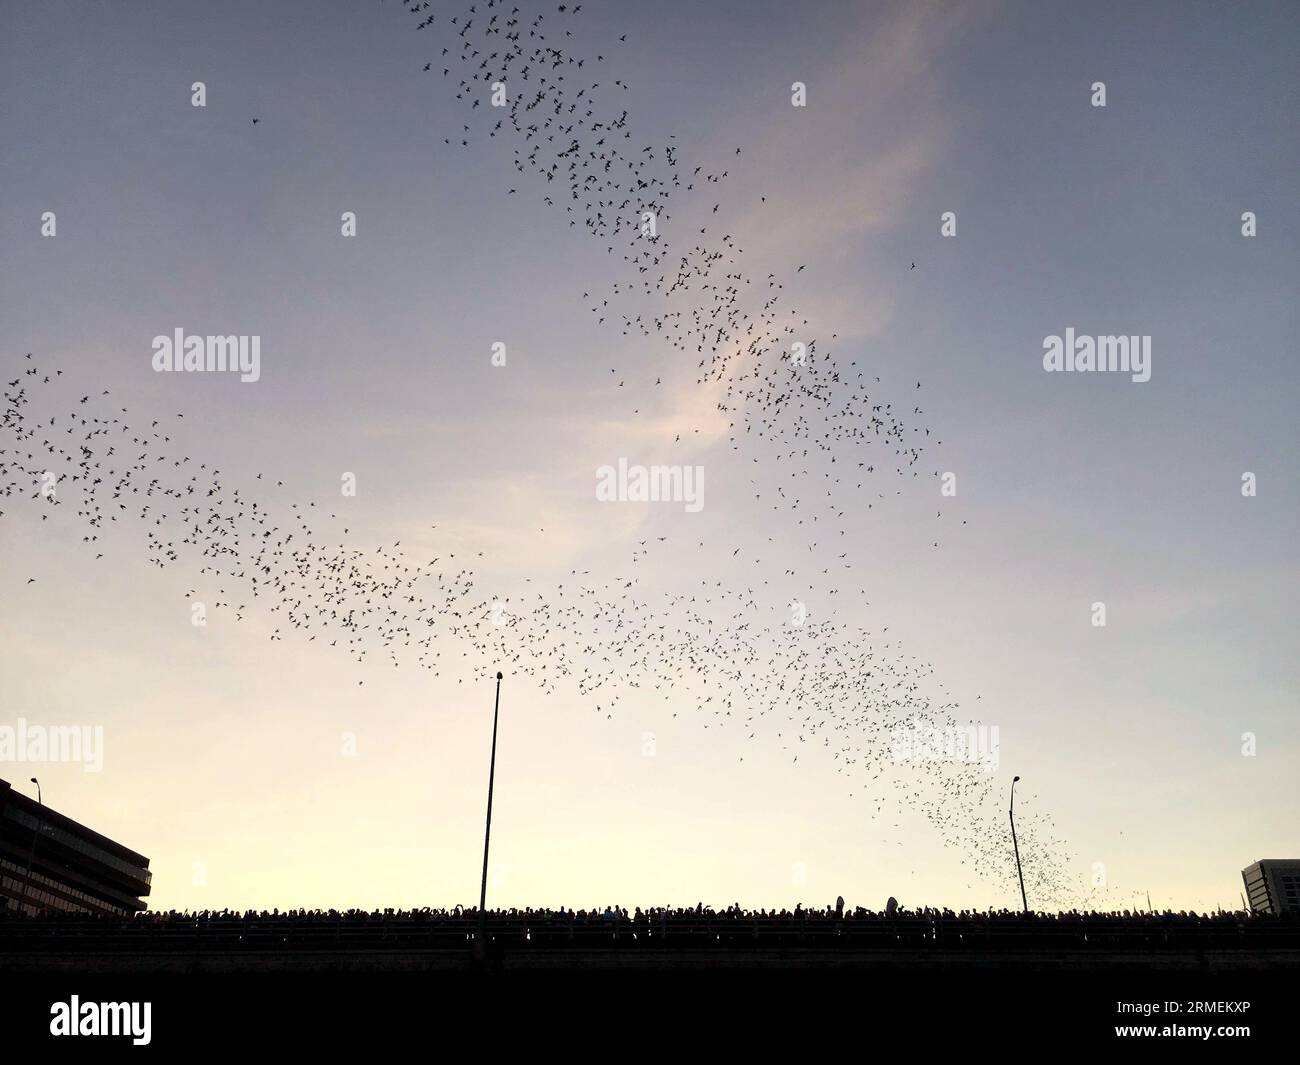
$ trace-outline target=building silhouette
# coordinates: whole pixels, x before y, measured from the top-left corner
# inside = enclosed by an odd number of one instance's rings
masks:
[[[13,790],[9,782],[0,779],[0,908],[10,911],[19,910],[29,914],[51,911],[117,914],[129,914],[145,909],[151,878],[146,857]]]
[[[1252,912],[1273,914],[1300,913],[1300,860],[1261,859],[1242,871],[1248,903]]]

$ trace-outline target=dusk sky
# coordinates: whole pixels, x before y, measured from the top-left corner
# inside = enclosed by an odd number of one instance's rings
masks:
[[[779,278],[791,333],[869,375],[873,397],[928,429],[917,464],[896,475],[894,452],[847,442],[790,463],[719,407],[722,385],[700,381],[699,358],[590,309],[638,275],[546,198],[558,188],[512,165],[514,140],[487,137],[489,100],[471,114],[439,55],[456,31],[425,29],[398,1],[172,3],[0,5],[0,366],[7,384],[32,364],[61,368],[70,411],[85,394],[142,427],[165,419],[174,456],[220,468],[226,485],[284,515],[314,503],[330,542],[447,558],[474,571],[476,598],[522,612],[578,579],[632,590],[651,612],[708,587],[743,599],[757,626],[787,626],[792,602],[897,660],[924,664],[935,703],[999,731],[992,820],[945,799],[952,836],[1004,831],[1007,788],[1070,884],[1051,905],[1237,907],[1246,864],[1300,853],[1300,554],[1297,204],[1300,21],[1293,3],[933,3],[584,0],[565,47],[588,57],[606,111],[628,111],[629,145],[672,143],[699,180],[661,223],[676,250],[727,235],[757,287]],[[191,556],[151,566],[142,522],[88,545],[72,506],[45,509],[31,486],[0,501],[0,723],[103,727],[103,765],[0,763],[0,776],[59,811],[150,857],[154,909],[434,906],[477,903],[494,673],[504,669],[488,901],[496,905],[806,904],[1015,906],[1019,898],[1008,838],[977,844],[1007,857],[994,875],[972,875],[968,852],[918,812],[925,779],[878,796],[851,782],[829,746],[784,717],[746,728],[739,680],[730,722],[703,700],[719,688],[629,689],[615,708],[562,676],[548,694],[536,677],[447,641],[438,675],[374,651],[361,663],[265,610],[215,607],[233,592]],[[260,375],[154,372],[152,341],[175,332],[260,336]],[[1044,372],[1044,340],[1064,333],[1150,337],[1151,374]],[[596,470],[619,463],[703,467],[703,505],[599,501]],[[699,608],[721,632],[738,623],[717,597]],[[668,306],[644,295],[627,303],[632,317]],[[558,6],[513,0],[529,16]]]

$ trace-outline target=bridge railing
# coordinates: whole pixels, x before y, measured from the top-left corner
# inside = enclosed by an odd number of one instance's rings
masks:
[[[1085,918],[1014,919],[844,917],[654,916],[639,921],[555,914],[549,917],[493,916],[487,922],[487,936],[495,945],[516,949],[765,949],[1052,950],[1300,949],[1300,921],[1247,919],[1232,920]],[[0,951],[188,952],[259,951],[452,950],[471,946],[477,933],[477,919],[472,913],[461,917],[406,918],[261,918],[0,920]]]

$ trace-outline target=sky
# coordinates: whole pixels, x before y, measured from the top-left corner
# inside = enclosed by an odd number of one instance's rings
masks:
[[[504,138],[457,143],[467,111],[433,63],[444,43],[396,3],[177,3],[0,5],[0,360],[10,381],[29,351],[147,421],[175,415],[172,446],[283,508],[320,499],[355,546],[394,545],[470,557],[485,595],[515,605],[579,571],[636,583],[650,603],[709,582],[747,591],[779,626],[792,600],[920,660],[964,714],[999,730],[998,801],[1018,773],[1017,814],[1050,817],[1082,906],[1238,907],[1245,865],[1299,854],[1297,371],[1297,22],[1292,4],[584,2],[569,48],[593,56],[640,143],[666,142],[725,181],[674,204],[668,234],[717,225],[741,246],[750,276],[776,275],[821,347],[880,378],[877,401],[922,408],[931,436],[915,469],[836,485],[834,536],[771,501],[785,471],[753,437],[732,446],[716,383],[700,383],[697,357],[593,315],[591,295],[628,280],[619,259],[543,199],[555,189],[516,169]],[[156,568],[133,531],[89,551],[79,526],[12,495],[0,502],[0,721],[102,727],[104,764],[0,764],[0,775],[26,792],[37,775],[47,804],[151,858],[154,908],[448,906],[477,900],[495,667],[469,659],[432,675],[310,642],[261,609],[192,624],[192,602],[222,599],[192,561]],[[828,750],[719,724],[683,691],[674,701],[634,692],[609,713],[576,687],[511,671],[502,685],[489,900],[498,905],[805,904],[1015,906],[1014,867],[977,877],[915,808],[852,793]],[[260,336],[260,378],[154,371],[152,340],[175,331]],[[1044,372],[1044,339],[1065,333],[1151,337],[1151,376]],[[596,470],[619,461],[704,468],[704,506],[599,501]],[[831,452],[813,452],[804,485],[827,481]]]

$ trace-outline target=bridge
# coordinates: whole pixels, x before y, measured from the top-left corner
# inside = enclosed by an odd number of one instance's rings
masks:
[[[1300,918],[1241,915],[994,914],[902,913],[891,916],[863,911],[766,914],[693,910],[637,912],[635,917],[610,912],[538,911],[491,911],[486,926],[489,965],[506,970],[875,969],[960,971],[969,969],[1224,972],[1300,969]],[[478,912],[472,909],[456,912],[209,914],[146,914],[117,918],[72,916],[0,919],[0,969],[11,972],[270,972],[303,971],[369,972],[467,969],[473,966]]]

